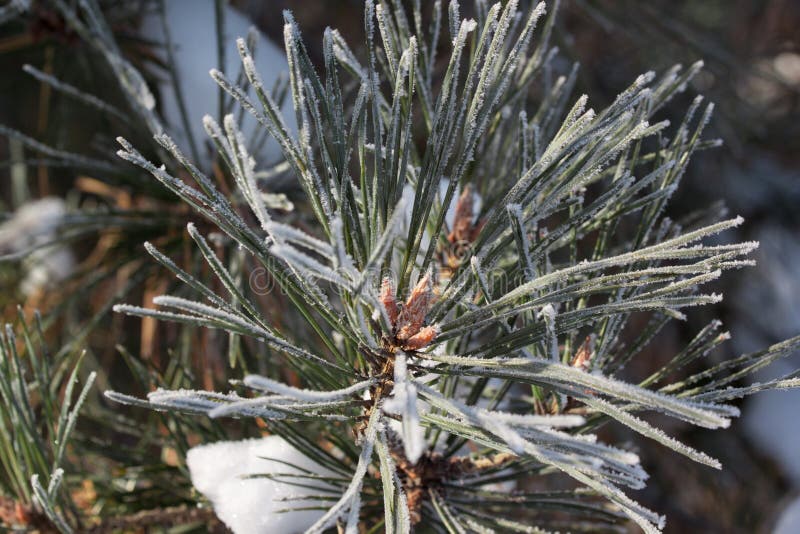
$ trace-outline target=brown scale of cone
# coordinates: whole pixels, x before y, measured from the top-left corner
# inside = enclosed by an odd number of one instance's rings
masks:
[[[384,278],[382,282],[380,296],[380,300],[385,309],[392,326],[396,325],[398,319],[399,311],[391,282],[388,278]]]
[[[482,219],[474,223],[475,213],[475,197],[471,185],[466,185],[463,190],[455,206],[452,230],[447,236],[450,247],[440,250],[440,261],[445,274],[458,268],[467,254],[469,246],[476,240],[486,221]]]
[[[592,355],[591,337],[587,336],[585,340],[573,357],[570,363],[572,367],[584,370],[587,368]]]
[[[436,336],[438,332],[437,328],[433,326],[426,326],[418,330],[420,331],[406,340],[403,346],[403,350],[412,350],[410,351],[419,350],[428,345]]]
[[[456,204],[453,223],[453,227],[447,239],[451,243],[467,243],[472,241],[473,235],[474,199],[471,186],[467,185],[460,196]]]
[[[425,319],[434,297],[430,272],[420,279],[403,305],[398,304],[391,281],[386,277],[382,282],[379,299],[386,312],[393,331],[391,344],[404,350],[412,351],[419,350],[428,345],[434,339],[438,332],[437,328],[433,326],[425,326]]]
[[[424,325],[425,318],[433,298],[433,293],[431,285],[430,273],[426,273],[419,281],[412,291],[408,298],[399,315],[396,325],[396,338],[401,341],[406,341],[418,334]]]

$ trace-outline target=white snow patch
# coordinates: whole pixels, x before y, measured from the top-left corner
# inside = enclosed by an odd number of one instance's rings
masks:
[[[324,510],[310,510],[277,512],[296,507],[320,506],[320,502],[312,500],[281,500],[286,498],[295,499],[321,493],[319,491],[268,478],[246,478],[252,475],[275,473],[302,474],[300,470],[290,467],[287,463],[309,471],[315,475],[331,475],[330,471],[312,461],[278,435],[263,438],[238,441],[223,441],[195,447],[188,451],[187,460],[192,483],[196,489],[209,499],[217,516],[236,534],[263,534],[277,532],[289,534],[303,532],[324,514]],[[284,480],[306,484],[307,480],[296,478],[285,478]],[[324,486],[322,482],[314,481],[311,485]]]
[[[73,273],[75,266],[75,259],[70,249],[56,240],[58,231],[67,213],[63,200],[55,197],[46,197],[41,199],[28,202],[20,206],[10,219],[0,224],[0,254],[22,254],[35,247],[25,258],[23,264],[26,274],[20,285],[24,295],[31,295],[40,290],[51,288],[66,279]]]

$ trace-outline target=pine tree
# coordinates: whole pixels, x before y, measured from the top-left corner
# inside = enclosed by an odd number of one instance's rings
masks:
[[[285,41],[298,134],[293,136],[259,77],[245,42],[238,42],[245,73],[256,98],[216,69],[210,75],[277,139],[289,166],[301,183],[315,218],[314,234],[272,220],[262,200],[247,142],[230,114],[221,126],[207,115],[205,125],[251,213],[241,213],[164,135],[157,140],[196,180],[192,188],[143,157],[123,138],[119,155],[153,174],[255,259],[288,298],[313,335],[277,329],[238,286],[195,225],[187,229],[228,294],[219,295],[150,247],[153,257],[198,292],[202,301],[166,295],[156,299],[163,312],[120,304],[116,311],[215,328],[254,338],[280,353],[302,387],[264,376],[247,375],[236,393],[158,390],[144,404],[162,410],[263,418],[270,429],[347,479],[338,482],[342,495],[308,531],[316,533],[338,524],[355,533],[360,522],[375,526],[381,499],[384,529],[407,531],[427,517],[449,531],[548,528],[548,518],[525,518],[528,505],[552,502],[555,508],[581,510],[599,524],[617,522],[617,513],[586,502],[602,496],[648,533],[663,528],[664,518],[632,501],[620,488],[642,488],[647,477],[634,453],[598,442],[590,432],[612,419],[698,462],[719,468],[719,461],[678,442],[637,415],[655,411],[705,428],[725,428],[739,411],[727,402],[761,388],[797,386],[796,377],[744,388],[726,387],[733,381],[794,349],[798,338],[725,363],[676,383],[663,383],[671,372],[702,356],[727,338],[715,321],[659,371],[635,384],[618,379],[619,371],[667,321],[684,317],[680,310],[721,300],[698,289],[727,270],[746,266],[755,243],[704,245],[708,238],[742,223],[740,217],[686,228],[662,215],[694,151],[711,144],[700,137],[713,109],[698,97],[676,129],[656,119],[659,110],[701,67],[642,75],[608,107],[596,113],[581,96],[567,110],[574,75],[542,88],[545,98],[532,110],[527,96],[549,67],[552,14],[531,46],[544,4],[521,14],[515,1],[478,9],[477,20],[460,20],[457,2],[450,3],[447,22],[452,47],[441,82],[434,68],[442,14],[437,2],[430,31],[424,31],[418,2],[409,19],[401,5],[365,3],[366,61],[360,62],[336,30],[325,32],[323,72],[314,69],[292,16],[286,12]],[[509,499],[488,483],[561,471],[587,489],[562,494],[517,492]],[[650,323],[627,348],[622,341],[627,321],[637,312],[649,312]],[[341,459],[321,449],[324,442],[336,445]],[[415,144],[416,124],[422,124],[422,145]],[[116,392],[111,399],[142,405]],[[446,213],[458,196],[451,221]],[[475,213],[476,195],[484,207]]]
[[[285,507],[320,510],[307,531],[470,532],[616,529],[630,519],[646,532],[660,532],[666,518],[636,503],[625,491],[643,488],[648,478],[633,450],[599,441],[596,432],[605,424],[622,425],[696,462],[720,469],[718,460],[675,439],[641,416],[653,412],[705,428],[726,428],[739,410],[730,402],[757,391],[800,386],[797,372],[767,383],[740,386],[738,381],[798,348],[800,337],[673,379],[730,337],[715,320],[651,376],[633,377],[625,369],[670,321],[685,320],[684,309],[720,302],[721,296],[701,289],[725,271],[749,266],[756,243],[725,243],[718,235],[744,222],[711,210],[679,222],[664,214],[694,152],[719,144],[701,137],[714,109],[697,96],[677,126],[658,118],[664,105],[684,90],[703,65],[641,75],[609,105],[595,112],[585,96],[573,97],[577,69],[556,76],[551,36],[558,5],[520,10],[517,0],[491,5],[476,1],[475,19],[462,19],[457,0],[444,9],[438,0],[424,16],[421,3],[365,1],[363,58],[334,29],[324,32],[324,64],[318,69],[310,58],[291,13],[285,12],[284,36],[296,132],[281,115],[280,88],[269,90],[257,74],[250,45],[238,40],[243,76],[210,71],[220,88],[278,142],[285,161],[279,167],[299,181],[306,202],[292,220],[281,218],[267,201],[253,140],[241,133],[241,112],[202,120],[225,171],[210,176],[161,129],[153,126],[155,162],[121,136],[118,156],[149,173],[194,211],[186,230],[212,277],[190,272],[152,243],[144,245],[155,261],[184,285],[153,300],[158,309],[120,303],[114,311],[227,333],[234,379],[225,393],[186,388],[187,375],[162,383],[144,399],[110,390],[105,395],[116,402],[159,410],[171,428],[189,428],[205,438],[225,434],[205,419],[257,418],[312,464],[289,465],[293,473],[265,473],[291,487],[316,489]],[[54,471],[51,492],[32,482],[39,504],[63,532],[74,528],[51,501],[61,475]],[[259,374],[249,373],[247,351],[262,359]],[[123,80],[137,79],[125,63],[116,74]],[[158,121],[143,104],[140,120]]]

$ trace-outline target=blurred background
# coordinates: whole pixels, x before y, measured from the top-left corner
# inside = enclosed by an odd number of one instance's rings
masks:
[[[716,361],[754,350],[800,333],[800,34],[800,3],[795,0],[563,0],[555,36],[563,71],[580,62],[575,98],[585,92],[596,109],[605,106],[640,73],[705,60],[705,68],[682,98],[674,100],[664,114],[678,120],[698,92],[718,105],[707,136],[722,138],[722,147],[697,153],[668,212],[676,219],[718,202],[747,220],[736,239],[761,241],[757,267],[727,275],[718,285],[727,298],[716,307],[692,311],[687,322],[668,327],[638,365],[657,367],[713,317],[721,317],[733,340],[708,357]],[[78,106],[68,91],[56,91],[41,78],[51,76],[120,106],[129,97],[112,83],[94,39],[104,38],[75,31],[51,2],[13,0],[4,7],[9,18],[0,25],[0,205],[0,252],[7,261],[0,270],[0,302],[8,319],[20,301],[26,310],[58,311],[57,320],[69,343],[90,345],[96,362],[109,368],[119,365],[114,345],[131,343],[160,366],[156,340],[172,335],[145,321],[135,332],[121,318],[104,315],[113,299],[129,293],[128,302],[148,301],[147,296],[163,292],[165,280],[155,275],[139,244],[151,236],[174,236],[179,248],[185,212],[159,185],[131,174],[112,161],[116,134],[147,144],[148,132],[112,111],[83,101]],[[235,74],[237,59],[231,40],[255,25],[259,68],[267,83],[279,82],[286,65],[282,55],[283,9],[291,9],[303,32],[312,57],[321,62],[322,33],[327,26],[338,28],[350,43],[362,43],[363,5],[360,0],[166,0],[161,11],[145,1],[100,1],[121,56],[142,72],[153,93],[154,111],[183,146],[203,160],[201,116],[215,107],[218,95],[206,72],[220,64]],[[658,446],[640,447],[643,463],[655,482],[635,498],[669,516],[666,532],[800,532],[800,526],[789,527],[791,514],[800,515],[800,392],[775,392],[755,396],[742,405],[744,416],[727,432],[692,430],[670,423],[669,432],[722,460],[723,472],[696,465]],[[211,357],[196,365],[206,385],[213,386],[225,362]],[[228,46],[221,57],[216,47],[217,9],[225,9],[223,33]],[[20,229],[35,228],[36,246],[45,253],[27,254],[33,243],[16,240]],[[68,288],[90,275],[94,290],[87,300]],[[637,442],[635,437],[617,428],[608,428],[609,440]],[[267,141],[260,156],[268,162],[278,156]],[[141,120],[148,118],[148,95],[141,93]],[[81,216],[78,209],[97,208],[102,217]],[[174,58],[165,53],[165,39],[174,41]],[[293,200],[292,184],[283,184],[286,202]],[[66,237],[58,232],[68,221],[75,234]],[[800,355],[779,365],[800,367]],[[768,369],[762,378],[780,374],[781,369]],[[184,97],[176,97],[175,85],[182,86]],[[21,135],[43,143],[38,147]]]

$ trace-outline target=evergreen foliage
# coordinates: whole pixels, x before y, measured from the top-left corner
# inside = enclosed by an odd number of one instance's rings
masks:
[[[767,383],[742,386],[740,380],[798,348],[800,337],[681,376],[729,337],[715,320],[651,376],[632,376],[626,369],[669,322],[684,320],[686,309],[716,303],[723,297],[703,289],[726,271],[749,266],[756,243],[726,243],[724,232],[744,222],[713,209],[676,222],[664,214],[694,152],[719,144],[702,136],[714,108],[697,96],[677,126],[659,119],[659,112],[703,66],[642,74],[607,107],[590,109],[587,96],[572,97],[577,71],[555,77],[551,36],[558,3],[520,10],[517,0],[491,5],[477,0],[474,19],[461,19],[458,1],[431,5],[365,1],[363,59],[335,29],[324,32],[324,65],[313,64],[291,13],[285,13],[284,36],[296,132],[281,115],[281,88],[267,89],[255,69],[250,45],[238,40],[243,75],[210,71],[220,88],[277,141],[285,161],[269,172],[290,172],[304,190],[306,206],[295,220],[284,219],[264,194],[262,163],[253,158],[258,140],[243,136],[240,112],[202,119],[224,172],[211,175],[164,132],[140,73],[115,50],[89,9],[74,24],[96,42],[157,145],[145,148],[120,136],[118,156],[150,174],[194,211],[186,232],[207,269],[188,270],[155,243],[144,245],[154,260],[183,283],[152,301],[158,308],[118,303],[116,312],[226,333],[233,378],[226,392],[206,391],[176,364],[167,380],[126,354],[145,389],[157,385],[145,398],[107,390],[109,400],[159,411],[175,450],[186,453],[189,432],[210,440],[225,435],[225,427],[204,419],[261,418],[271,434],[278,435],[333,475],[293,474],[289,484],[326,483],[316,501],[295,504],[325,510],[308,532],[359,531],[512,532],[619,530],[630,519],[646,532],[660,532],[666,518],[638,504],[625,491],[644,488],[648,477],[634,451],[598,440],[602,425],[620,424],[696,462],[720,469],[718,460],[675,439],[644,416],[655,413],[705,428],[726,428],[739,411],[730,401],[761,390],[800,386],[797,372]],[[36,463],[8,482],[11,493],[36,500],[57,527],[67,533],[76,524],[59,486],[64,445],[93,376],[71,410],[64,408],[57,424],[42,435],[27,405],[26,387],[10,332],[4,339],[0,386],[5,402],[2,422],[27,431],[18,443],[3,442],[4,451],[29,450]],[[113,116],[123,113],[65,84],[60,89]],[[29,348],[39,391],[54,380]],[[52,152],[51,156],[100,169],[100,163]],[[248,282],[256,273],[269,282],[270,294]],[[22,466],[3,457],[6,474]],[[57,86],[62,83],[32,69],[30,73]],[[274,298],[284,305],[267,309],[262,302]],[[44,394],[45,410],[56,401]]]

